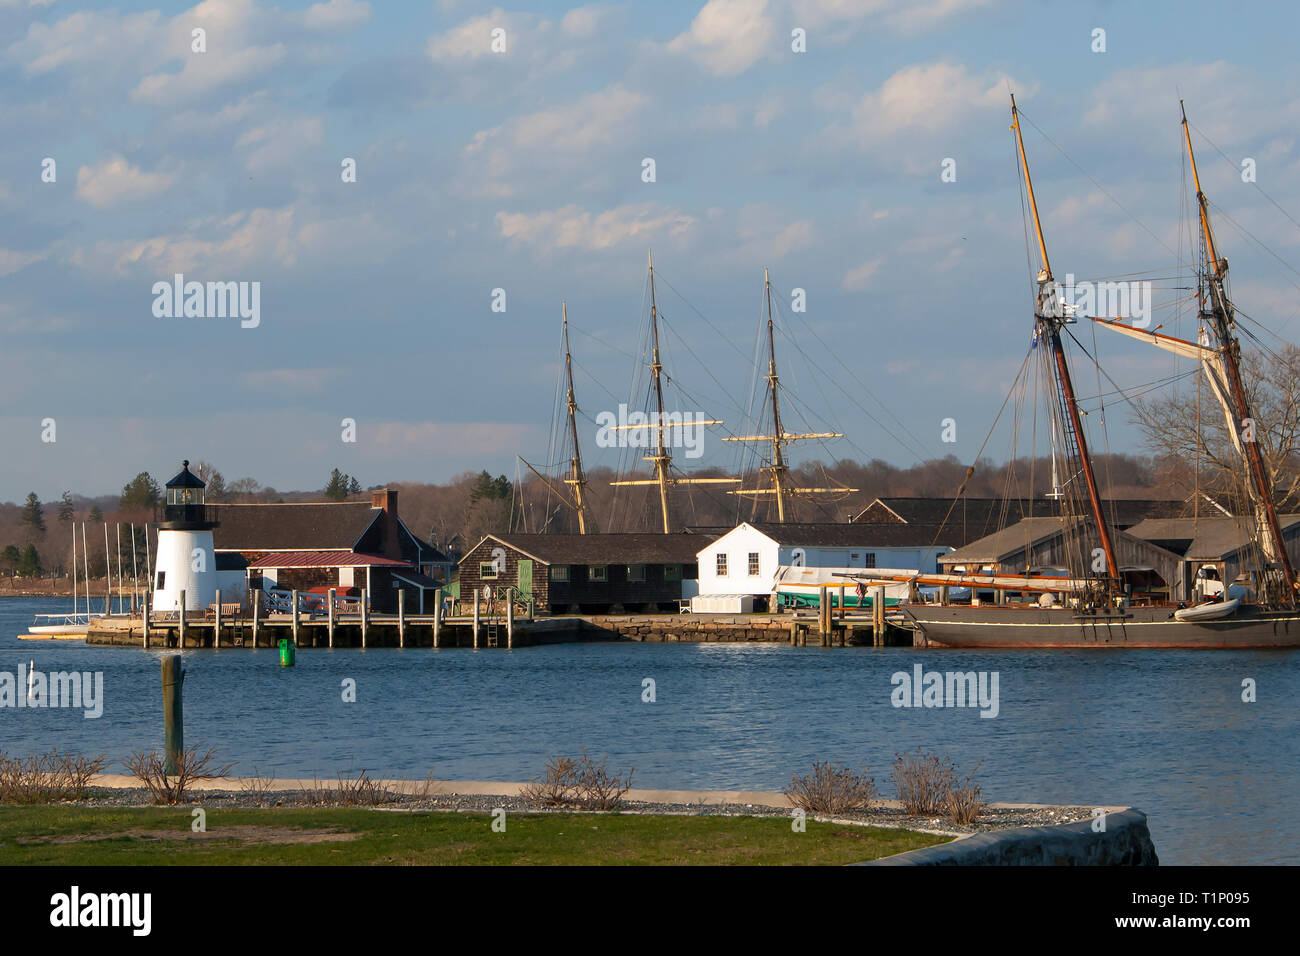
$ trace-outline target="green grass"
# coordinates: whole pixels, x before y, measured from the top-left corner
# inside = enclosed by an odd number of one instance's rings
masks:
[[[207,810],[205,835],[191,832],[192,808],[92,808],[67,806],[0,807],[0,864],[74,865],[481,864],[626,864],[834,864],[859,862],[944,842],[949,838],[908,831],[807,822],[806,833],[794,833],[788,818],[580,814],[507,814],[505,833],[493,832],[491,815],[441,812],[394,812],[339,808]]]

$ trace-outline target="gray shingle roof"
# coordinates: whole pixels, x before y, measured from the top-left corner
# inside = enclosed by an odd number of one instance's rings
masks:
[[[219,522],[213,533],[215,549],[242,551],[285,550],[350,550],[382,512],[367,502],[345,502],[341,503],[223,504],[206,506],[209,519]]]
[[[1189,560],[1217,560],[1230,556],[1250,543],[1254,536],[1255,519],[1249,517],[1215,517],[1148,519],[1128,529],[1130,534],[1175,550]],[[1285,537],[1290,537],[1300,529],[1300,515],[1288,514],[1278,516]]]
[[[701,533],[671,533],[547,534],[500,534],[487,536],[546,564],[691,564],[696,562],[696,553],[714,537]]]

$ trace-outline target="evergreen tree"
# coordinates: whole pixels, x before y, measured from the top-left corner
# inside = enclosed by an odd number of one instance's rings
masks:
[[[124,487],[122,493],[120,501],[120,507],[125,510],[155,509],[161,496],[161,488],[155,480],[146,472],[141,472]]]
[[[323,493],[326,498],[333,501],[342,501],[346,499],[348,492],[348,476],[342,473],[334,467]]]
[[[40,573],[41,567],[39,553],[33,544],[28,544],[22,553],[17,568],[19,574],[25,577],[34,576]]]
[[[358,480],[354,477],[350,477],[348,485],[348,494],[358,494],[362,490]]]
[[[0,568],[11,575],[15,574],[21,559],[21,553],[16,545],[11,544],[6,546],[0,554]]]
[[[102,511],[98,505],[94,505],[90,511],[89,517],[92,522],[102,523],[104,519]]]
[[[64,522],[73,520],[75,512],[70,491],[65,491],[62,496],[57,516],[59,521]]]
[[[22,523],[28,527],[29,533],[32,537],[43,536],[46,530],[43,513],[43,506],[36,493],[30,492],[27,497],[22,516]]]

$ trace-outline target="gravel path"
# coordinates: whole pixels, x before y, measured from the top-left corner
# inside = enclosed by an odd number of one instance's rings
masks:
[[[375,801],[346,803],[336,792],[324,791],[317,794],[302,790],[274,790],[260,795],[240,790],[204,790],[191,793],[187,805],[215,809],[334,806],[366,806],[389,812],[430,811],[488,813],[500,807],[510,813],[564,813],[583,812],[560,808],[540,807],[518,796],[450,793],[400,794],[382,791]],[[957,835],[962,835],[1016,827],[1046,826],[1092,819],[1091,807],[986,807],[975,824],[961,825],[933,816],[910,817],[899,808],[885,806],[841,814],[832,818],[811,814],[811,819]],[[733,803],[666,803],[625,800],[617,812],[639,814],[672,814],[714,816],[753,816],[789,818],[791,810],[771,806]],[[148,791],[141,788],[91,788],[87,798],[70,805],[94,807],[139,807],[152,805]]]

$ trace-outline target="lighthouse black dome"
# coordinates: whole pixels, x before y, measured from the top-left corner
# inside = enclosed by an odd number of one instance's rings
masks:
[[[189,471],[189,460],[184,460],[182,464],[182,471],[165,483],[165,488],[204,488],[207,484],[197,476]]]

